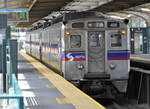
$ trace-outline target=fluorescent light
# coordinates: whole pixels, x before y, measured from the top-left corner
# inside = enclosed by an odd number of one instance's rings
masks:
[[[149,8],[141,8],[142,11],[146,11],[149,12],[150,10]]]
[[[109,17],[113,18],[118,19],[124,19],[124,18],[117,16],[112,15]]]
[[[127,16],[128,18],[132,16],[134,15],[130,14]]]

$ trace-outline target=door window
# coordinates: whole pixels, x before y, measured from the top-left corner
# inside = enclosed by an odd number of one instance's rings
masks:
[[[90,32],[89,35],[89,46],[92,47],[100,47],[101,46],[100,43],[102,36],[103,35],[99,32]]]

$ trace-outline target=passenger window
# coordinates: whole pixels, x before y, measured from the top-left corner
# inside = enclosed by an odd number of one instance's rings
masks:
[[[114,34],[112,35],[111,36],[111,47],[121,47],[122,46],[121,35],[119,34]]]
[[[80,48],[81,46],[81,36],[79,35],[71,35],[70,38],[70,48]]]

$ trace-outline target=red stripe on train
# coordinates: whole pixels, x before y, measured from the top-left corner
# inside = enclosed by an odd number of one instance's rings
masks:
[[[131,58],[127,57],[114,57],[116,58],[112,57],[114,58],[108,58],[108,60],[129,60]],[[75,58],[77,59],[73,59],[73,61],[85,61],[87,59],[83,58]],[[71,59],[67,58],[63,58],[60,60],[65,61],[69,61]]]
[[[77,58],[73,59],[73,61],[85,61],[87,59],[83,58]],[[67,58],[63,58],[60,60],[65,61],[69,61],[71,59]]]
[[[129,60],[131,58],[127,57],[111,57],[113,58],[108,58],[108,60]]]

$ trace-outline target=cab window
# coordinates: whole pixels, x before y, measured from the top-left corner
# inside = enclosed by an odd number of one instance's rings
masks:
[[[70,38],[70,48],[80,48],[81,46],[81,36],[79,35],[71,35]]]
[[[122,45],[121,35],[119,34],[112,34],[111,37],[111,47],[121,47]]]

